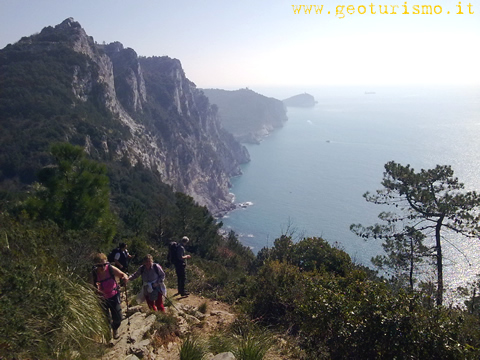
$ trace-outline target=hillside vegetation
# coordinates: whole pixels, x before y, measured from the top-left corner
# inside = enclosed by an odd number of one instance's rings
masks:
[[[116,240],[126,241],[135,257],[134,268],[146,253],[152,253],[156,261],[165,265],[167,241],[187,235],[192,241],[187,250],[193,256],[188,268],[189,290],[199,295],[211,297],[234,304],[250,323],[272,338],[281,335],[289,344],[286,351],[291,359],[476,359],[480,354],[480,325],[474,304],[467,310],[453,309],[435,305],[434,293],[403,288],[377,277],[373,271],[353,263],[348,254],[319,238],[306,238],[294,243],[291,237],[284,235],[279,237],[272,248],[264,248],[256,255],[239,243],[234,233],[222,238],[218,233],[220,227],[206,210],[181,193],[171,194],[175,202],[160,215],[158,227],[149,232],[135,222],[125,223],[103,202],[89,196],[91,192],[108,191],[108,182],[83,180],[103,179],[103,172],[93,160],[87,160],[80,149],[67,144],[59,144],[51,150],[56,159],[41,177],[37,187],[20,199],[2,207],[0,232],[2,260],[0,271],[0,317],[2,324],[0,331],[0,357],[22,359],[89,359],[100,356],[106,349],[105,339],[109,339],[110,331],[92,287],[86,282],[91,268],[90,254],[95,251],[107,251],[112,247],[111,234],[116,232]],[[38,211],[47,204],[54,209],[68,204],[74,211],[80,201],[91,210],[76,215],[73,220],[56,212]],[[86,223],[92,211],[102,215]],[[76,186],[66,186],[67,179]]]

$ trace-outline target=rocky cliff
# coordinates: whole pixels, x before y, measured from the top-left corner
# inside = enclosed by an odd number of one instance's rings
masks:
[[[229,178],[240,173],[239,164],[249,161],[248,152],[220,124],[216,108],[211,106],[205,95],[186,77],[179,61],[168,57],[139,58],[135,51],[117,42],[107,45],[96,44],[79,23],[70,18],[56,26],[44,28],[39,34],[22,38],[18,43],[5,47],[0,53],[0,68],[3,75],[0,80],[0,123],[5,135],[1,135],[0,180],[15,179],[25,182],[33,181],[35,171],[46,161],[43,155],[52,141],[66,141],[84,146],[92,156],[107,162],[119,162],[130,167],[141,166],[159,174],[163,182],[172,186],[174,190],[189,194],[201,205],[205,205],[214,214],[227,211],[233,207],[229,193]],[[16,160],[6,156],[9,152],[15,154]]]
[[[286,110],[282,102],[276,99],[267,97],[248,89],[242,89],[234,91],[230,91],[218,89],[203,89],[203,91],[209,99],[211,103],[217,105],[222,124],[238,141],[248,143],[258,143],[266,136],[276,128],[280,128],[287,120]]]

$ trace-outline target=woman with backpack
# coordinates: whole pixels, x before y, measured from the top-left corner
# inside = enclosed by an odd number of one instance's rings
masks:
[[[107,261],[107,256],[102,253],[98,253],[93,257],[94,265],[94,269],[92,273],[93,280],[93,284],[101,295],[104,301],[103,302],[104,308],[108,317],[111,317],[111,324],[114,339],[118,339],[118,329],[122,320],[122,313],[120,305],[121,302],[120,297],[120,289],[115,278],[119,278],[128,281],[128,276],[120,270]]]
[[[166,289],[164,284],[165,274],[163,270],[159,264],[153,262],[153,257],[148,253],[143,260],[143,264],[134,274],[129,277],[129,280],[134,280],[140,276],[142,277],[143,285],[142,291],[149,308],[155,311],[161,310],[159,311],[165,312],[163,301],[163,297],[165,294]]]

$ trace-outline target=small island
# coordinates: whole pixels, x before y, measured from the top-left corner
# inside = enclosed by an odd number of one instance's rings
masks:
[[[283,100],[284,105],[288,107],[314,107],[317,102],[312,95],[305,93],[301,94],[299,94]]]

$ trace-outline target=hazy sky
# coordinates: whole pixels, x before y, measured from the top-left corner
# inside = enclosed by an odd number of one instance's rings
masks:
[[[480,85],[480,0],[461,1],[462,15],[458,15],[459,1],[447,0],[334,0],[318,1],[274,0],[89,0],[0,0],[0,48],[39,31],[45,26],[58,24],[68,17],[73,17],[98,43],[118,41],[143,56],[169,56],[180,60],[188,78],[200,87],[239,88],[244,87],[296,85],[301,86],[334,85],[421,84],[467,84]],[[429,5],[440,14],[414,14],[416,5]],[[312,8],[310,14],[305,14],[305,8],[295,15],[294,8],[301,4]],[[336,14],[337,5],[344,5],[343,14]],[[380,14],[379,5],[384,12],[386,4],[389,14]],[[321,15],[314,12],[321,4],[323,8]]]

